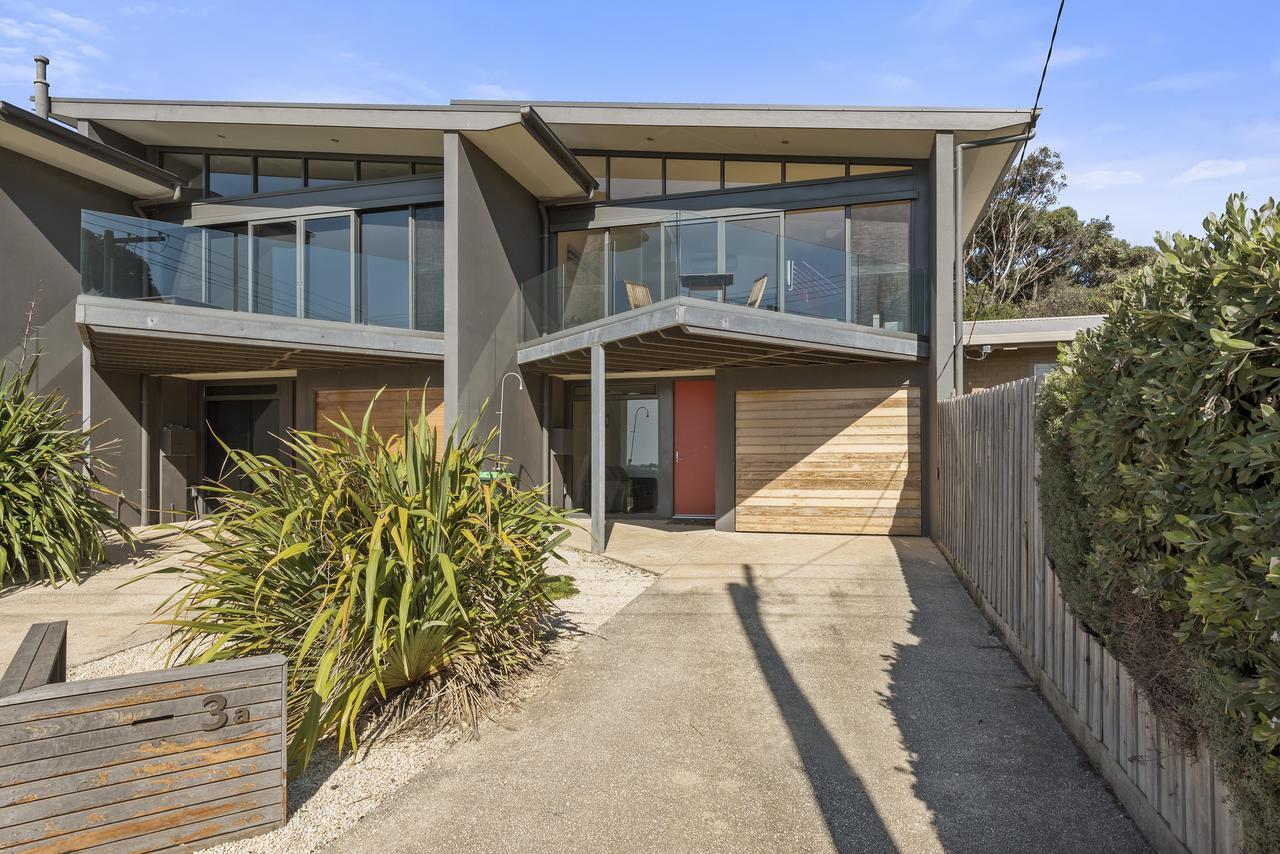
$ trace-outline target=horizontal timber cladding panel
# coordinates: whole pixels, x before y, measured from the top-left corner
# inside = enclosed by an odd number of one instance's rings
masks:
[[[425,400],[428,422],[440,434],[444,428],[444,413],[443,390],[437,387],[417,387],[413,388],[388,388],[380,390],[376,388],[352,389],[320,389],[315,392],[315,422],[317,432],[332,433],[334,426],[329,422],[343,423],[343,414],[357,429],[372,404],[371,427],[383,437],[403,433],[406,411],[411,423],[415,421]]]
[[[264,832],[283,823],[285,798],[285,659],[274,655],[84,681],[47,685],[0,699],[0,850],[38,852],[102,851],[116,852],[172,850]]]
[[[738,531],[920,535],[921,529],[921,406],[917,388],[888,387],[884,388],[740,390],[735,395],[735,518]]]

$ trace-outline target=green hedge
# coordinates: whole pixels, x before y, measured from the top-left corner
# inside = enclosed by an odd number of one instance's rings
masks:
[[[1242,196],[1231,196],[1224,214],[1206,219],[1204,236],[1157,240],[1161,255],[1126,286],[1103,326],[1080,337],[1063,355],[1063,367],[1047,380],[1038,419],[1042,444],[1042,507],[1050,552],[1073,610],[1118,654],[1172,731],[1207,742],[1221,763],[1244,817],[1251,849],[1280,851],[1280,482],[1280,216],[1273,201],[1249,211]]]

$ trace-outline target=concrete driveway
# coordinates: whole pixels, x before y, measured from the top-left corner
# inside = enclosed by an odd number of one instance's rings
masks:
[[[85,574],[79,584],[65,584],[57,588],[32,584],[0,589],[0,673],[4,670],[32,623],[68,620],[67,666],[74,667],[137,645],[162,639],[170,628],[153,624],[156,609],[183,583],[179,575],[153,575],[132,584],[126,584],[151,569],[179,563],[189,557],[185,549],[193,547],[190,541],[176,532],[153,527],[135,529],[141,540],[136,551],[116,543],[108,544],[108,563]]]
[[[1145,851],[1140,835],[976,610],[932,544],[925,539],[724,534],[701,528],[654,530],[618,525],[611,540],[610,555],[663,573],[649,589],[589,638],[551,686],[520,710],[446,753],[331,848],[342,853],[396,851],[889,851],[920,852]]]

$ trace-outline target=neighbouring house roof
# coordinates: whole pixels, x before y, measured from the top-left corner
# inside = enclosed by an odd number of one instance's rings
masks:
[[[54,167],[139,198],[170,198],[182,182],[177,176],[146,162],[9,103],[0,101],[0,146]]]
[[[1083,315],[997,320],[971,321],[965,322],[965,344],[973,346],[987,345],[1000,346],[1033,345],[1046,345],[1073,340],[1080,331],[1096,327],[1105,320],[1106,315]]]

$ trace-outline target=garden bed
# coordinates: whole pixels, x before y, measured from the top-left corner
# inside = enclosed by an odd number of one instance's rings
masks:
[[[339,757],[331,740],[320,745],[306,770],[289,784],[288,822],[284,828],[262,836],[229,843],[208,850],[219,852],[307,852],[319,850],[351,827],[451,746],[472,733],[455,727],[442,730],[426,722],[420,727],[410,727],[391,737],[365,743],[357,753]],[[573,549],[562,549],[564,560],[548,567],[548,573],[571,575],[579,592],[557,603],[562,610],[556,632],[538,666],[508,687],[503,704],[482,724],[475,736],[483,738],[493,719],[540,692],[572,654],[582,635],[596,632],[609,619],[649,586],[655,576],[617,561]],[[72,669],[69,678],[80,679],[163,668],[163,649],[148,643]]]

